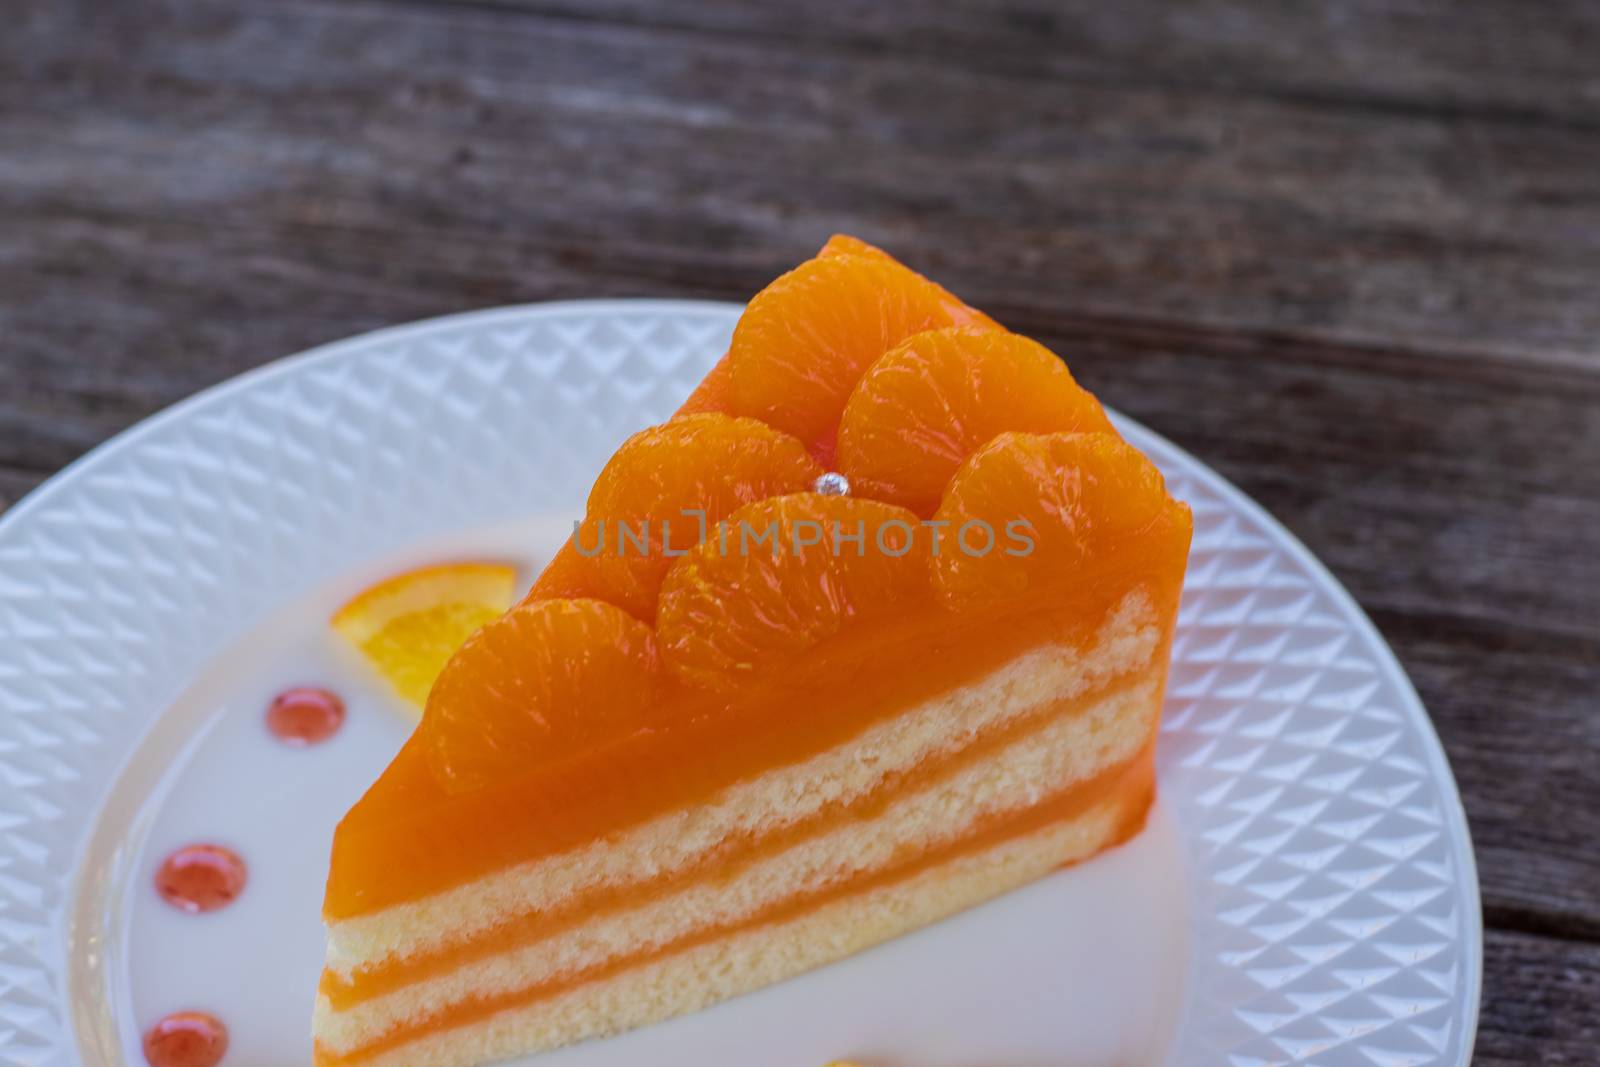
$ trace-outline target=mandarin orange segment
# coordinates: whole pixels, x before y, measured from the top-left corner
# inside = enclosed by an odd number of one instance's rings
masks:
[[[877,247],[850,235],[844,234],[833,234],[818,252],[818,258],[846,255],[858,255],[892,259],[887,253]]]
[[[731,412],[731,374],[729,357],[725,352],[676,411],[674,417],[703,412],[727,413]],[[894,262],[888,253],[855,237],[843,234],[832,235],[818,253],[818,258],[845,255],[867,256]]]
[[[1077,385],[1061,360],[1039,343],[1011,332],[959,326],[915,334],[874,362],[849,397],[839,429],[837,462],[857,493],[877,497],[927,515],[934,511],[951,476],[966,459],[1001,432],[1113,432],[1099,401]]]
[[[805,493],[750,503],[728,516],[724,528],[673,567],[663,583],[658,628],[664,661],[679,678],[702,688],[730,691],[763,670],[791,659],[857,620],[880,616],[923,598],[928,590],[926,540],[915,536],[918,518],[909,511],[876,501]]]
[[[675,413],[674,418],[701,413],[727,413],[731,410],[730,403],[731,373],[729,359],[726,352],[692,391]]]
[[[540,600],[557,599],[602,599],[606,591],[597,572],[595,561],[578,553],[574,541],[569,538],[539,574],[529,591],[523,599],[524,603]]]
[[[553,759],[647,726],[660,674],[654,631],[617,607],[597,600],[555,599],[522,604],[477,631],[449,661],[430,693],[419,734],[438,779],[452,792],[468,791],[523,773]]]
[[[698,542],[701,532],[744,503],[808,488],[823,471],[799,441],[752,419],[703,412],[687,415],[639,433],[626,441],[601,472],[590,494],[586,516],[572,541],[578,560],[567,552],[560,585],[545,588],[568,595],[579,592],[620,605],[640,619],[653,620],[661,581],[674,559]]]
[[[1128,546],[1160,518],[1169,505],[1162,476],[1140,452],[1108,433],[1002,434],[971,457],[954,475],[934,519],[945,524],[944,548],[932,561],[935,586],[947,606],[954,607],[1047,592],[1080,577],[1085,563],[1106,551]]]
[[[758,418],[806,442],[824,458],[830,456],[834,435],[848,396],[865,369],[883,353],[912,334],[930,329],[959,325],[994,325],[988,318],[886,255],[845,254],[818,256],[777,279],[752,300],[736,326],[728,356],[731,377],[729,397],[734,413]]]
[[[952,317],[964,322],[996,329],[1003,328],[983,312],[968,305],[942,286],[906,267],[884,250],[854,236],[840,233],[832,235],[819,251],[816,258],[851,256],[874,258],[897,267],[929,286],[938,294],[941,302],[949,308]]]

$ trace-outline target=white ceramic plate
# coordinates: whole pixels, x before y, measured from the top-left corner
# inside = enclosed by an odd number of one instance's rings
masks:
[[[402,713],[325,628],[329,611],[363,585],[398,568],[448,558],[509,557],[531,572],[563,538],[595,472],[625,434],[665,416],[724,348],[738,308],[706,303],[629,301],[556,304],[478,313],[377,332],[261,369],[193,398],[101,447],[0,518],[0,1063],[25,1066],[141,1064],[140,1032],[167,1011],[210,1009],[231,1027],[229,1067],[308,1062],[307,1018],[322,945],[317,915],[330,828],[405,736]],[[1195,509],[1196,531],[1160,750],[1160,802],[1149,830],[1125,848],[919,934],[702,1014],[551,1055],[550,1067],[765,1065],[811,1067],[847,1054],[889,1067],[1045,1067],[1145,1064],[1465,1065],[1475,1036],[1482,934],[1472,853],[1456,789],[1425,711],[1387,648],[1347,594],[1289,533],[1197,461],[1127,419],[1119,424]],[[194,918],[162,905],[150,885],[155,866],[170,848],[200,840],[232,845],[250,862],[251,884],[232,907]],[[333,742],[299,751],[276,745],[261,723],[271,693],[294,682],[329,685],[349,701],[349,722]]]

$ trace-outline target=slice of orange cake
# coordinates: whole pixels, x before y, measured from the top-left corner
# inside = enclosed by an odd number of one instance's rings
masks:
[[[1140,829],[1153,795],[1153,748],[1192,522],[1150,463],[1115,434],[1102,409],[1048,349],[1008,331],[873,247],[838,237],[754,298],[738,324],[728,353],[672,420],[630,438],[599,474],[578,529],[523,602],[473,635],[439,674],[414,737],[337,829],[325,904],[329,946],[314,1019],[317,1063],[463,1067],[598,1037],[691,1011],[833,961],[981,902],[1120,842]]]

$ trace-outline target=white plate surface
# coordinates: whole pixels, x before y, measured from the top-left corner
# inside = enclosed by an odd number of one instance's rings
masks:
[[[396,705],[325,629],[329,611],[359,587],[398,568],[448,558],[508,558],[531,572],[564,536],[596,470],[625,434],[666,416],[725,346],[738,308],[704,303],[615,300],[510,308],[381,331],[275,364],[204,393],[107,443],[0,518],[0,1064],[27,1066],[140,1064],[139,1033],[168,1010],[212,1009],[231,1026],[230,1067],[307,1062],[306,1019],[321,946],[316,916],[330,828],[402,740],[407,727]],[[1161,800],[1149,829],[1128,846],[942,925],[711,1011],[539,1060],[554,1067],[739,1064],[810,1067],[847,1054],[887,1067],[1024,1067],[1152,1064],[1464,1065],[1471,1055],[1481,975],[1479,904],[1470,844],[1456,789],[1426,714],[1393,657],[1348,595],[1286,530],[1193,458],[1128,420],[1118,423],[1195,509],[1196,529],[1159,754]],[[197,839],[234,845],[251,864],[251,883],[236,905],[203,917],[180,916],[154,897],[151,872],[168,849]],[[273,691],[297,682],[330,685],[349,700],[349,724],[331,743],[301,751],[275,745],[260,718]]]

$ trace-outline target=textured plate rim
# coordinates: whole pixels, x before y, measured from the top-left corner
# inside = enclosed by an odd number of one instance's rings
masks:
[[[1193,465],[1192,476],[1277,536],[1279,544],[1317,579],[1373,649],[1379,666],[1393,683],[1421,737],[1432,777],[1438,784],[1449,822],[1451,852],[1459,866],[1467,913],[1462,924],[1466,940],[1463,956],[1466,968],[1464,1034],[1460,1064],[1464,1067],[1472,1062],[1480,1019],[1483,972],[1483,933],[1481,891],[1469,824],[1460,792],[1441,739],[1431,717],[1399,659],[1360,604],[1329,568],[1291,531],[1272,514],[1204,462],[1159,433],[1112,410],[1113,419],[1121,429],[1130,424],[1141,434]]]
[[[332,360],[375,343],[402,338],[418,338],[432,332],[491,322],[496,319],[553,316],[576,311],[604,314],[608,309],[635,311],[672,311],[725,312],[744,306],[730,301],[652,298],[601,298],[532,302],[450,313],[377,328],[277,358],[209,385],[154,412],[104,440],[54,473],[0,514],[0,538],[24,514],[36,508],[91,471],[95,464],[207,404],[315,363]]]
[[[1333,601],[1366,643],[1383,675],[1395,688],[1409,722],[1417,728],[1431,779],[1439,790],[1451,856],[1458,865],[1461,896],[1467,913],[1462,917],[1464,984],[1460,1065],[1470,1064],[1477,1039],[1483,980],[1483,932],[1480,888],[1469,826],[1458,787],[1437,729],[1394,651],[1349,591],[1300,539],[1258,503],[1187,450],[1140,423],[1113,411],[1112,415],[1121,430],[1165,450],[1188,465],[1190,475],[1271,535],[1275,545],[1292,557]],[[385,341],[422,339],[433,333],[491,324],[500,319],[524,320],[578,313],[597,315],[618,312],[736,313],[743,305],[729,301],[643,298],[604,298],[523,303],[452,313],[374,329],[278,358],[218,382],[161,409],[108,438],[56,472],[0,514],[0,548],[14,526],[94,473],[96,467],[150,435],[222,398]],[[79,822],[69,881],[75,884],[84,846],[97,818],[98,805]],[[70,913],[76,891],[66,893],[59,908]],[[70,1031],[74,1013],[67,1009],[59,1022]]]

